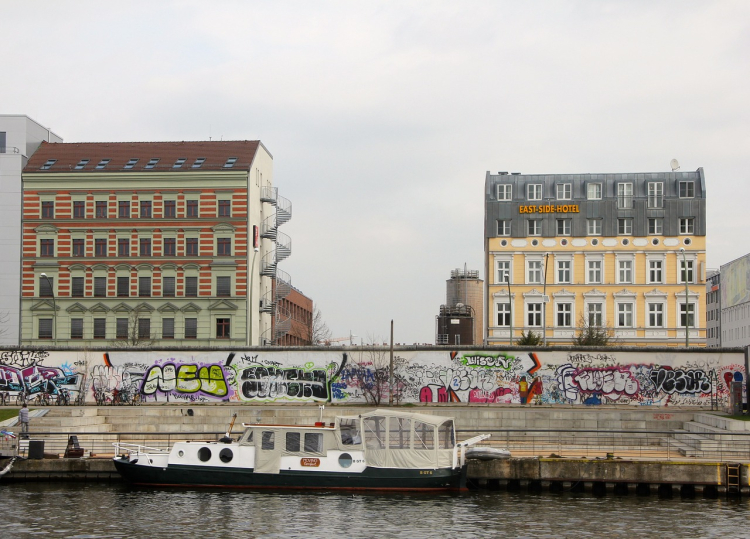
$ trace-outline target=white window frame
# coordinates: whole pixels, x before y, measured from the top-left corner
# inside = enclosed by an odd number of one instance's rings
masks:
[[[542,200],[543,198],[543,184],[527,184],[527,200],[531,201]]]
[[[599,258],[595,259],[586,259],[586,284],[603,284],[604,266],[604,261]],[[592,278],[592,275],[597,275],[598,273],[598,278]],[[593,265],[598,265],[598,268],[594,268]]]
[[[560,183],[556,185],[556,196],[557,200],[572,200],[572,183]]]
[[[621,182],[617,184],[617,205],[618,209],[629,209],[633,208],[633,183],[629,182]]]
[[[571,284],[572,270],[572,259],[559,259],[555,261],[555,284]]]
[[[685,280],[683,274],[686,270],[687,274],[687,280],[688,284],[694,284],[696,275],[695,269],[696,265],[696,260],[692,258],[688,258],[683,261],[682,257],[678,255],[679,258],[677,266],[678,275],[677,276],[677,280],[678,284],[685,284]]]
[[[630,258],[625,259],[617,259],[617,284],[633,284],[634,261]]]
[[[680,227],[679,234],[682,235],[690,235],[694,234],[694,217],[687,217],[685,218],[679,218],[679,229]]]
[[[530,259],[526,261],[526,284],[542,284],[543,274],[544,268],[542,259]],[[535,280],[534,277],[537,273],[539,278]],[[532,265],[534,266],[532,269]]]
[[[647,204],[648,208],[663,208],[664,202],[664,182],[648,182],[648,202]]]
[[[527,222],[527,236],[542,236],[542,219],[528,219]]]
[[[562,218],[556,220],[556,231],[558,236],[570,236],[572,228],[572,220],[569,218]]]
[[[497,220],[497,237],[507,237],[511,235],[511,220],[507,219],[505,220]]]
[[[633,328],[635,319],[635,304],[631,301],[620,301],[616,303],[616,320],[617,328]],[[626,318],[623,320],[623,316]]]
[[[586,321],[589,326],[596,327],[604,327],[605,322],[604,313],[605,313],[604,302],[602,301],[591,301],[585,303],[585,313]],[[592,311],[592,306],[598,306],[593,313]],[[592,313],[595,318],[594,323],[592,323]],[[595,322],[598,317],[598,323]]]
[[[679,198],[695,198],[695,181],[690,181],[680,180],[678,186],[678,192]],[[690,193],[683,195],[683,185],[686,188],[684,189]]]
[[[664,280],[664,260],[651,258],[652,259],[647,259],[647,280],[648,284],[663,284]],[[655,266],[658,264],[658,267]]]
[[[648,235],[663,235],[663,218],[656,217],[654,218],[648,218],[647,224],[648,228]]]
[[[508,201],[512,200],[512,184],[497,184],[497,201]]]
[[[602,200],[602,183],[587,183],[587,200]],[[593,193],[591,192],[593,187]]]
[[[568,328],[572,327],[573,302],[564,302],[556,303],[555,322],[556,327],[561,327]],[[561,315],[564,319],[562,324],[560,323],[560,319]]]
[[[602,236],[602,219],[587,219],[587,235],[592,236]],[[593,230],[591,229],[593,224]]]
[[[617,235],[632,235],[633,227],[633,218],[617,218]]]
[[[510,318],[512,313],[511,308],[510,302],[505,302],[499,301],[494,305],[496,305],[495,312],[495,317],[496,327],[510,327]],[[509,323],[501,323],[501,317]]]
[[[685,302],[683,296],[682,300],[677,299],[677,323],[679,328],[686,328],[684,317],[685,317]],[[689,311],[693,313],[688,312],[688,317],[692,317],[692,322],[688,325],[695,330],[698,311],[698,307],[696,301],[688,299],[687,303]]]
[[[496,284],[506,284],[504,277],[507,274],[510,280],[510,284],[513,284],[512,277],[512,260],[502,259],[495,259],[496,277]]]
[[[646,317],[646,323],[648,328],[662,328],[666,327],[666,305],[662,302],[647,302],[646,306],[647,310]],[[653,317],[659,317],[661,323],[654,323]]]
[[[544,305],[541,301],[541,298],[539,298],[539,302],[527,302],[525,305],[525,319],[527,327],[542,327],[542,310]]]

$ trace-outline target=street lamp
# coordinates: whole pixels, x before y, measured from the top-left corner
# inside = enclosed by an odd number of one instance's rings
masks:
[[[688,347],[689,345],[689,330],[690,326],[689,315],[689,302],[688,275],[685,250],[685,247],[681,247],[679,251],[682,253],[683,265],[683,277],[685,284],[685,346]]]
[[[46,273],[41,273],[41,277],[45,279],[49,287],[52,296],[53,302],[53,320],[52,337],[53,343],[56,343],[56,314],[57,310],[56,305],[56,300],[52,283],[51,279],[47,275]]]

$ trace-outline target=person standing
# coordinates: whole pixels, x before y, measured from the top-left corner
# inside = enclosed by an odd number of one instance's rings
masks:
[[[24,437],[28,437],[29,423],[29,411],[26,404],[23,405],[19,412],[18,418],[21,425],[21,432]]]

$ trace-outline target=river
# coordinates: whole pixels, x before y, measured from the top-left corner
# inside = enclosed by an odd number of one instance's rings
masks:
[[[79,538],[83,539],[112,537],[177,539],[181,537],[368,538],[400,536],[412,538],[538,537],[750,537],[748,522],[749,500],[660,498],[610,495],[601,498],[588,494],[534,494],[478,491],[461,494],[360,494],[313,492],[185,490],[138,488],[120,484],[20,483],[0,485],[0,507],[2,511],[2,537],[16,538],[37,536]]]

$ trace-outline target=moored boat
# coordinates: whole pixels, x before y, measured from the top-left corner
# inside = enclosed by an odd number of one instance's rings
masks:
[[[488,437],[481,435],[456,443],[454,421],[450,417],[386,410],[376,410],[356,416],[339,416],[329,425],[319,422],[312,426],[291,425],[243,424],[245,431],[237,440],[228,435],[218,441],[185,441],[176,443],[168,450],[116,442],[115,466],[122,476],[133,483],[143,485],[260,488],[408,490],[461,490],[466,488],[466,448]]]

